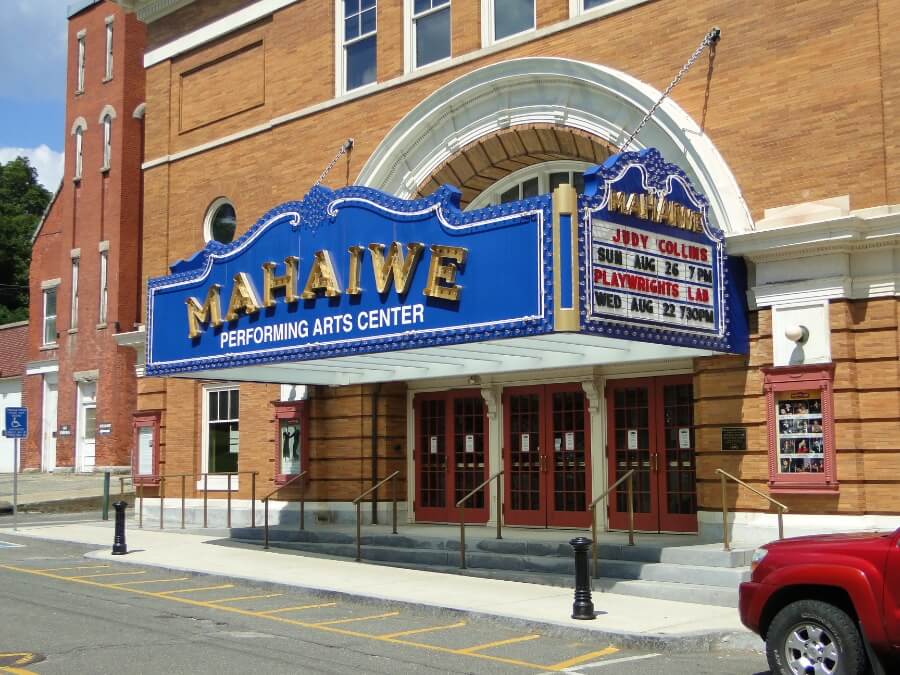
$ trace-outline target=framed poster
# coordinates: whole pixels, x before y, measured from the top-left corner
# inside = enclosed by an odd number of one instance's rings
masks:
[[[134,482],[146,485],[157,485],[159,481],[159,431],[162,412],[158,410],[145,410],[134,413],[133,422],[134,436],[132,452],[132,474]]]
[[[773,492],[835,492],[838,488],[834,445],[833,380],[833,365],[823,365],[770,368],[764,369],[768,414],[767,419],[769,450],[769,483]]]
[[[307,403],[306,399],[298,401],[280,401],[274,403],[275,409],[274,415],[275,429],[275,463],[276,469],[275,484],[282,484],[301,473],[308,467],[309,424]]]

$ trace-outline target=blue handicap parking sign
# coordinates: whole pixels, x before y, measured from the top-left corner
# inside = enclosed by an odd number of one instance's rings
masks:
[[[7,407],[5,410],[5,434],[7,438],[26,438],[28,429],[28,413],[27,408],[21,407]]]

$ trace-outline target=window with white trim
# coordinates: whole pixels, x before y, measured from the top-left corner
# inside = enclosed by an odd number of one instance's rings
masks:
[[[110,114],[104,116],[102,124],[103,130],[103,159],[102,170],[107,170],[110,168],[111,158],[111,150],[112,118]]]
[[[504,177],[478,195],[466,209],[470,210],[520,200],[551,192],[562,184],[572,185],[579,194],[584,191],[583,171],[592,164],[586,162],[557,160],[527,167]]]
[[[204,388],[204,439],[203,472],[212,474],[236,472],[238,468],[239,444],[239,387],[231,385]]]
[[[46,345],[57,343],[57,287],[44,289],[43,294],[43,344]]]
[[[372,83],[376,81],[377,49],[376,31],[377,17],[377,0],[342,0],[343,5],[341,31],[341,68],[337,71],[342,73],[341,81],[342,91],[347,92]]]
[[[76,256],[71,258],[71,301],[70,330],[75,330],[78,326],[78,302],[80,258]]]
[[[76,93],[84,92],[85,80],[85,61],[86,57],[85,36],[81,34],[77,39],[77,54],[76,85]]]
[[[99,305],[99,324],[104,325],[107,323],[108,284],[108,250],[100,251],[100,282]]]
[[[78,127],[75,131],[74,136],[74,178],[79,180],[82,176],[83,160],[83,133],[84,131],[82,127]]]
[[[451,57],[451,0],[411,0],[411,24],[412,64],[413,68],[419,68]]]
[[[220,243],[226,244],[233,241],[236,229],[236,212],[234,206],[226,197],[218,197],[208,208],[204,220],[204,240],[208,242],[214,240]]]
[[[482,23],[485,29],[483,39],[485,45],[506,39],[528,31],[534,30],[536,26],[536,19],[535,0],[487,0],[483,5]]]
[[[110,80],[113,76],[113,22],[109,19],[106,24],[106,48],[105,71],[104,80]]]

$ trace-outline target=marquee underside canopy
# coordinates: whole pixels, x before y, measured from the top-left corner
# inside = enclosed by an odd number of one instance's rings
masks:
[[[189,378],[288,384],[347,385],[478,375],[488,375],[522,371],[630,363],[687,358],[713,355],[714,351],[601,337],[576,333],[556,333],[547,335],[505,339],[440,347],[430,347],[385,353],[337,357],[331,358],[194,371],[177,376]]]

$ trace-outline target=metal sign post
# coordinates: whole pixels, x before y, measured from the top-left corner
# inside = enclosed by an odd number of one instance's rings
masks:
[[[13,529],[17,531],[17,477],[19,469],[19,439],[27,437],[28,427],[28,413],[27,408],[21,407],[7,407],[5,410],[5,430],[6,438],[14,438],[13,477]]]

